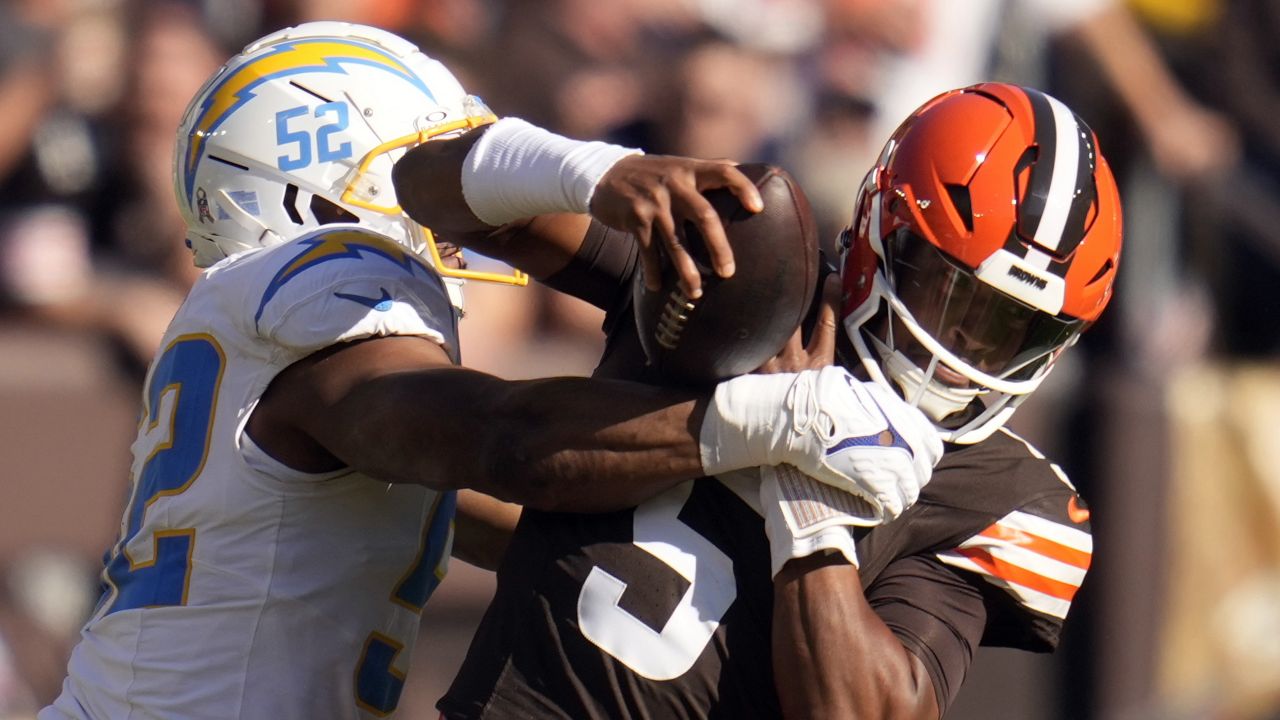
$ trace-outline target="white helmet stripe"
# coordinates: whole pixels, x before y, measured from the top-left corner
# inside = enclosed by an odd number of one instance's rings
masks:
[[[1066,225],[1077,191],[1082,129],[1078,125],[1074,113],[1058,100],[1047,95],[1042,95],[1051,109],[1055,141],[1053,147],[1052,172],[1044,209],[1033,239],[1039,245],[1052,250],[1057,250],[1062,239]]]

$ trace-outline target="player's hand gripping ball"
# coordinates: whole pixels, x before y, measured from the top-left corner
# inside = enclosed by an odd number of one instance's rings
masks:
[[[711,267],[703,239],[692,223],[684,223],[684,246],[695,261],[702,277],[703,296],[696,300],[689,299],[679,289],[673,264],[664,254],[660,291],[648,291],[641,271],[634,276],[633,295],[636,323],[647,359],[666,380],[682,385],[707,385],[754,370],[781,350],[803,319],[816,290],[819,263],[817,232],[809,202],[796,182],[786,171],[768,164],[746,164],[738,168],[756,184],[765,205],[760,213],[747,212],[727,189],[710,190],[705,195],[720,215],[737,267],[733,277],[720,278]]]

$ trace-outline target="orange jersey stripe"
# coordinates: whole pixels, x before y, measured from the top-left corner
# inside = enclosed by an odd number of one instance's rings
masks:
[[[1077,549],[1031,533],[997,523],[983,531],[980,536],[1008,542],[1022,547],[1051,559],[1085,570],[1090,567],[1091,553]]]
[[[960,548],[955,551],[964,556],[995,577],[1065,601],[1070,602],[1078,589],[1078,586],[1050,578],[998,559],[985,549],[979,548]]]

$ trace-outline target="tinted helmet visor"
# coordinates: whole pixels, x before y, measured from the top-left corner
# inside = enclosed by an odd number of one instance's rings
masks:
[[[951,353],[978,372],[1001,379],[1024,380],[1034,377],[1059,350],[1071,342],[1088,324],[1084,321],[1038,310],[981,281],[969,270],[927,241],[904,228],[889,237],[886,249],[888,279],[895,295],[910,314],[916,325]],[[882,336],[882,340],[912,356],[919,355],[921,350],[908,334],[906,338]],[[897,323],[876,323],[882,333],[892,334]]]

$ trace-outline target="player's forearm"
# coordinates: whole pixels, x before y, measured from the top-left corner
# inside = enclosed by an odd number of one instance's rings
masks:
[[[510,382],[458,367],[400,373],[374,378],[355,387],[331,409],[335,414],[358,419],[324,442],[340,459],[376,477],[446,489],[469,487],[504,500],[542,509],[592,511],[629,507],[677,483],[702,475],[698,431],[703,410],[690,393],[635,384],[578,378]]]
[[[459,238],[459,244],[468,249],[518,268],[540,281],[545,280],[566,267],[582,246],[591,220],[589,216],[562,213],[536,216],[508,224],[490,233],[479,233]]]
[[[750,375],[723,381],[711,393],[600,379],[568,378],[513,382],[452,365],[445,348],[421,337],[391,336],[334,346],[291,365],[270,384],[247,429],[262,447],[290,466],[316,473],[345,465],[388,482],[412,482],[439,489],[472,488],[504,500],[543,509],[591,511],[630,507],[687,479],[761,465],[789,464],[814,477],[859,491],[845,466],[830,463],[826,436],[795,420],[797,398],[807,400],[806,417],[827,416],[838,429],[866,412],[845,372],[831,368],[802,374]],[[879,498],[897,490],[874,491]]]
[[[419,223],[445,233],[465,233],[494,230],[493,226],[478,219],[467,203],[459,180],[466,156],[487,128],[482,127],[455,138],[424,143],[406,153],[393,168],[393,182],[400,205],[409,216]]]
[[[538,279],[544,279],[564,267],[580,245],[590,221],[586,215],[554,214],[527,218],[496,228],[479,219],[466,201],[460,180],[466,156],[486,129],[481,128],[454,139],[431,141],[411,150],[397,163],[393,171],[393,179],[401,205],[414,220],[430,228],[442,238],[517,267]]]
[[[773,659],[776,684],[784,716],[790,720],[799,718],[924,719],[937,720],[939,713],[931,681],[921,662],[908,652],[870,608],[863,594],[857,569],[838,555],[817,555],[789,562],[775,579],[773,634]]]

